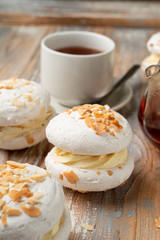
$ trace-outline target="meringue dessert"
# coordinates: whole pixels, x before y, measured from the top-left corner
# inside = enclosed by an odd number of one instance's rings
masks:
[[[132,131],[126,119],[118,113],[112,110],[107,105],[103,106],[96,104],[92,105],[86,104],[81,106],[72,108],[58,115],[50,121],[46,129],[46,135],[50,143],[54,144],[55,146],[48,154],[45,160],[45,164],[52,177],[54,177],[59,180],[62,185],[69,188],[83,192],[96,191],[104,191],[108,189],[114,188],[122,184],[127,179],[128,179],[132,172],[134,167],[134,161],[132,157],[128,152],[127,147],[130,144],[132,136]]]
[[[150,55],[143,60],[142,64],[142,68],[145,72],[145,70],[148,66],[158,64],[158,63],[160,59],[160,32],[156,32],[158,33],[153,34],[150,38],[147,43],[147,48],[150,53]]]
[[[59,183],[55,180],[51,179],[48,172],[41,168],[28,164],[23,164],[12,161],[7,161],[5,165],[0,165],[0,182],[1,180],[0,193],[1,197],[0,202],[0,215],[1,219],[0,224],[0,240],[67,240],[70,232],[71,226],[70,215],[69,210],[65,203],[64,193]]]
[[[0,106],[1,104],[0,113],[0,148],[3,149],[13,150],[20,149],[32,146],[42,141],[45,137],[45,129],[49,121],[53,115],[53,112],[50,106],[50,98],[47,92],[36,82],[30,81],[24,79],[10,78],[12,79],[4,80],[0,81]]]

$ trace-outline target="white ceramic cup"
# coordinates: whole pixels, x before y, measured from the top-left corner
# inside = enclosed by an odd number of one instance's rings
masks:
[[[67,31],[65,32],[58,32],[47,36],[42,40],[41,45],[41,83],[43,86],[57,102],[66,106],[70,107],[76,105],[87,103],[91,103],[95,102],[104,96],[111,89],[113,82],[113,71],[114,61],[115,43],[109,38],[100,34],[83,31]],[[78,55],[63,53],[56,51],[58,49],[71,46],[73,47],[78,46],[82,47],[95,49],[101,51],[101,52],[97,54],[83,55]]]

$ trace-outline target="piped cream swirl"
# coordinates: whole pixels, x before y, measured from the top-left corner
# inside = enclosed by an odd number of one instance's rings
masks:
[[[56,146],[54,153],[54,160],[61,163],[77,168],[86,169],[100,169],[113,168],[118,166],[119,165],[124,164],[127,159],[127,150],[126,148],[120,151],[120,152],[109,154],[95,156],[85,155],[73,154],[69,152],[64,151],[57,147]]]

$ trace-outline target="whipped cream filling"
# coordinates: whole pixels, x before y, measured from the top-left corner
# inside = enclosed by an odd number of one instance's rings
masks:
[[[116,153],[107,154],[95,156],[87,155],[72,154],[72,153],[64,151],[61,149],[57,147],[55,147],[54,156],[54,160],[57,162],[68,165],[72,167],[84,169],[100,169],[113,168],[125,163],[126,162],[128,153],[126,148]]]
[[[52,116],[52,112],[51,108],[46,112],[41,113],[39,116],[38,116],[32,120],[30,120],[24,123],[24,124],[13,126],[1,126],[0,129],[0,136],[1,142],[4,142],[11,141],[16,138],[30,134],[31,135],[35,133],[39,130],[46,126],[47,126],[48,123]]]
[[[151,64],[157,64],[160,58],[160,55],[152,53],[152,54],[145,59],[145,61]]]
[[[58,231],[60,226],[61,220],[59,220],[55,226],[54,226],[52,230],[44,235],[41,240],[54,240],[54,237]]]

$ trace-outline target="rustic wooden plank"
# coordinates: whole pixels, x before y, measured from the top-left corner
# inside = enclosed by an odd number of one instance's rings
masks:
[[[125,2],[119,1],[107,1],[103,2],[95,1],[94,2],[90,1],[80,2],[82,1],[52,1],[48,0],[38,1],[39,0],[27,2],[27,0],[21,1],[20,0],[12,1],[0,0],[0,23],[3,24],[55,24],[69,24],[88,25],[119,26],[151,26],[160,27],[160,17],[159,13],[160,9],[160,5],[159,2],[149,1],[151,2],[145,1],[141,2],[141,1],[136,2],[130,1]]]
[[[134,172],[127,182],[123,185],[107,192],[87,193],[83,194],[64,188],[67,203],[70,208],[73,222],[73,228],[69,240],[83,240],[87,239],[100,240],[136,240],[156,240],[160,239],[160,232],[155,226],[154,219],[160,216],[160,174],[159,154],[144,137],[139,127],[137,119],[137,111],[142,94],[147,83],[139,71],[133,78],[129,80],[134,92],[134,96],[131,102],[120,111],[129,121],[134,132],[133,139],[129,149],[136,160],[136,164]],[[40,56],[40,42],[44,35],[59,30],[73,30],[77,29],[94,31],[109,36],[115,41],[117,46],[116,51],[115,72],[115,76],[119,77],[134,63],[140,63],[147,54],[145,44],[150,35],[155,31],[155,29],[141,28],[124,28],[102,27],[93,27],[63,26],[50,26],[28,26],[10,27],[8,26],[0,28],[0,42],[1,46],[0,59],[0,77],[1,79],[16,75],[38,81],[40,76],[39,60]],[[47,153],[53,146],[45,140],[32,148],[16,151],[6,151],[0,150],[0,161],[4,162],[9,159],[21,162],[26,162],[44,167],[44,159]],[[94,230],[90,232],[83,229],[81,225],[86,222],[95,226]]]

